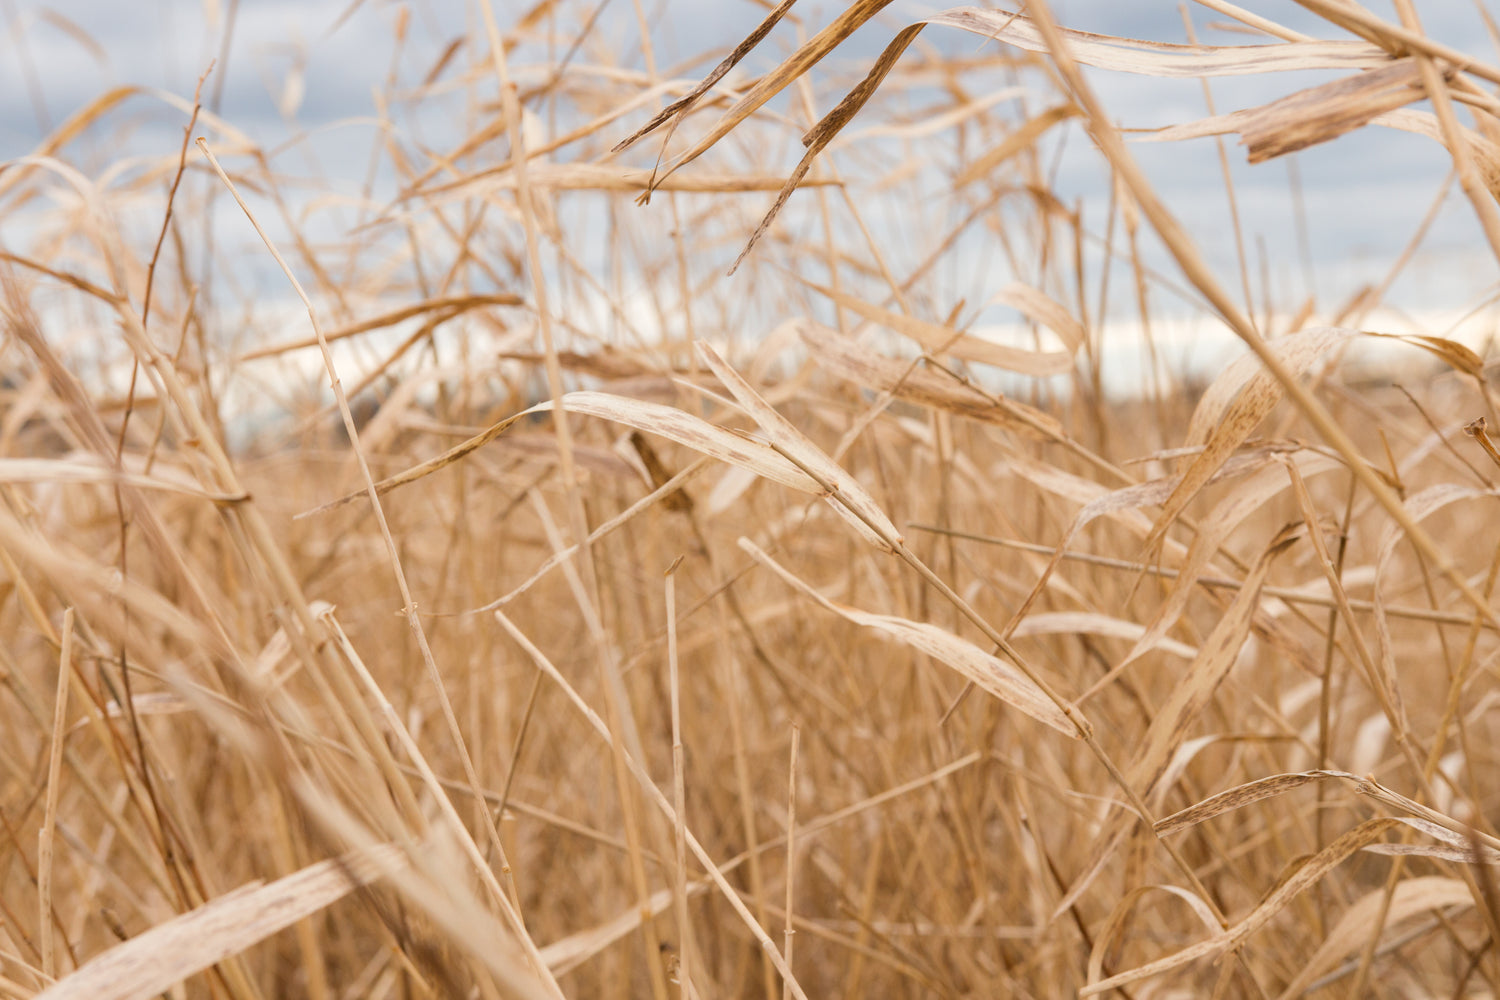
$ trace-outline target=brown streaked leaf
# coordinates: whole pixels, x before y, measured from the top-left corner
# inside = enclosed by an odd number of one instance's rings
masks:
[[[1159,837],[1165,837],[1199,824],[1217,816],[1326,778],[1353,777],[1340,772],[1310,771],[1274,775],[1251,781],[1219,793],[1156,822],[1154,828]]]
[[[796,1],[782,0],[749,35],[745,38],[689,93],[660,111],[645,125],[613,147],[611,153],[620,153],[671,119],[682,120],[703,95],[725,76],[760,44]]]
[[[700,156],[768,101],[808,71],[857,29],[889,4],[892,0],[855,0],[831,23],[803,45],[774,70],[762,77],[744,96],[725,112],[709,131],[691,147],[662,166],[658,174],[658,182]],[[666,120],[662,115],[622,143],[617,148],[628,146]],[[751,38],[757,42],[774,22],[769,17]],[[734,54],[742,58],[751,46],[738,48]],[[684,102],[675,113],[683,113],[691,106]]]
[[[991,695],[1071,738],[1079,738],[1078,730],[1063,711],[1019,670],[1011,664],[987,653],[962,638],[935,626],[898,617],[870,613],[830,601],[779,564],[750,540],[742,537],[738,540],[741,548],[791,586],[852,623],[871,628],[945,664]]]
[[[832,507],[862,537],[883,551],[892,552],[903,540],[900,532],[861,484],[779,413],[705,341],[699,340],[695,345],[700,356],[772,442],[817,478],[836,489],[843,503],[830,499]]]
[[[1224,932],[1169,956],[1089,985],[1079,991],[1079,996],[1093,996],[1174,970],[1197,960],[1216,956],[1239,945],[1283,910],[1288,903],[1349,857],[1398,823],[1392,819],[1373,819],[1365,822],[1344,834],[1304,864],[1273,891],[1247,916]]]
[[[195,909],[158,925],[104,952],[37,995],[40,1000],[146,1000],[170,990],[177,983],[247,949],[275,933],[328,906],[394,867],[405,866],[405,856],[397,847],[389,846],[318,863],[269,884],[251,883],[209,901]]]
[[[1426,98],[1416,59],[1406,58],[1383,67],[1366,71],[1298,92],[1251,111],[1241,124],[1241,142],[1247,146],[1249,163],[1254,164],[1334,139],[1362,127],[1378,116]]]
[[[1437,845],[1390,843],[1368,845],[1364,850],[1369,853],[1391,856],[1414,856],[1434,858],[1447,861],[1474,865],[1481,864],[1492,866],[1500,865],[1500,853],[1491,851],[1477,852],[1472,848]]]
[[[920,23],[904,28],[881,53],[863,81],[849,92],[839,104],[803,136],[807,151],[784,185],[772,207],[766,214],[729,270],[732,275],[770,226],[790,196],[803,182],[815,159],[840,131],[848,124],[874,93],[901,55],[925,26]],[[881,7],[890,0],[875,0]]]
[[[950,328],[946,326],[891,311],[865,302],[849,294],[810,282],[805,282],[812,288],[865,319],[907,336],[921,345],[928,353],[949,355],[965,360],[984,364],[1027,375],[1044,376],[1064,373],[1072,369],[1074,344],[1068,352],[1038,352],[1001,345]]]
[[[1133,140],[1139,142],[1169,142],[1239,132],[1247,117],[1260,109],[1249,109],[1133,135]],[[1442,129],[1432,112],[1403,108],[1375,115],[1368,123],[1427,137],[1441,144],[1446,142]],[[1488,189],[1494,194],[1500,194],[1500,146],[1474,130],[1460,125],[1458,132],[1462,135]]]

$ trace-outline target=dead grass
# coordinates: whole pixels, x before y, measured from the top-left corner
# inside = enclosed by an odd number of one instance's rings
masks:
[[[0,428],[0,996],[767,996],[1482,996],[1497,992],[1496,666],[1495,411],[1483,356],[1433,332],[1401,337],[1418,376],[1394,387],[1349,379],[1341,362],[1390,280],[1323,318],[1293,302],[1257,322],[1171,216],[1077,64],[1180,78],[1323,67],[1344,77],[1274,104],[1184,122],[1155,139],[1240,132],[1258,161],[1381,124],[1445,145],[1479,224],[1499,251],[1496,69],[1428,40],[1405,2],[1396,26],[1351,5],[1303,1],[1329,22],[1323,42],[1213,2],[1265,35],[1254,46],[1168,46],[1066,32],[1049,14],[953,9],[930,22],[993,39],[965,61],[945,60],[912,25],[868,68],[821,60],[886,5],[876,0],[818,26],[782,3],[764,26],[796,51],[777,67],[750,40],[719,66],[622,68],[598,35],[558,38],[567,17],[544,4],[513,24],[492,19],[420,80],[392,79],[382,114],[466,95],[465,131],[450,149],[418,146],[389,117],[374,152],[402,192],[393,203],[366,189],[342,243],[318,237],[276,157],[190,101],[182,148],[124,170],[83,173],[70,150],[135,113],[128,88],[102,96],[0,177],[6,389]],[[1149,320],[1165,286],[1181,282],[1251,350],[1194,394],[1157,382],[1129,401],[1105,393],[1103,304],[1110,284]],[[1085,220],[1053,194],[1040,143],[1080,120],[1116,185],[1109,219]],[[1029,323],[1032,344],[1001,344],[970,328],[981,307],[953,295],[943,276],[977,252],[1004,274],[982,291]],[[266,251],[306,306],[307,324],[257,299],[240,249],[262,225]],[[1052,87],[1040,108],[986,99],[979,77]],[[1173,256],[1175,276],[1148,269],[1137,248],[1149,229]],[[904,108],[882,138],[849,129],[881,103]],[[805,131],[806,156],[786,186],[787,135]],[[885,234],[921,231],[920,253]],[[997,370],[1028,388],[998,395]]]

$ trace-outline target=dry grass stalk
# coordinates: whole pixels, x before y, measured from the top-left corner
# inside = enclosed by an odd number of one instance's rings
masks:
[[[1488,358],[1447,331],[1361,329],[1412,253],[1337,316],[1294,304],[1254,324],[1159,196],[1081,66],[1174,80],[1321,68],[1337,81],[1137,138],[1157,142],[1238,131],[1252,163],[1388,126],[1444,144],[1481,228],[1499,230],[1500,70],[1426,36],[1410,3],[1393,25],[1352,4],[1301,0],[1327,27],[1317,39],[1220,0],[1203,4],[1277,41],[1185,46],[1069,31],[1039,2],[1020,13],[959,7],[897,30],[864,66],[830,57],[888,3],[860,0],[816,26],[785,0],[733,51],[670,71],[619,64],[599,35],[600,9],[548,4],[462,40],[379,96],[378,169],[334,237],[275,154],[197,101],[127,85],[101,94],[0,172],[0,316],[5,334],[0,426],[0,996],[160,995],[879,996],[1175,992],[1292,999],[1328,988],[1456,995],[1500,988],[1495,897],[1498,616]],[[1140,255],[1141,229],[1152,228],[1208,311],[1251,349],[1202,387],[1111,399],[1109,270],[1123,260],[1147,331],[1160,291],[1178,287]],[[1050,151],[1082,128],[1116,194],[1107,219],[1087,218],[1051,189]],[[232,190],[308,317],[301,331],[237,284],[263,262],[228,249],[253,231],[214,214],[220,191]],[[153,102],[190,125],[180,146],[101,170],[89,147]],[[1440,368],[1393,391],[1351,379],[1345,351],[1372,342]],[[981,322],[998,308],[1028,336],[1003,343]],[[417,143],[405,122],[440,114],[450,130]],[[966,259],[988,262],[975,288],[953,288]],[[938,37],[967,37],[963,58],[941,57]]]

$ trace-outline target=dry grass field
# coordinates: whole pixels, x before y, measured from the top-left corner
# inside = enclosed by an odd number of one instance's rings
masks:
[[[1350,2],[1301,0],[1325,21],[1318,41],[1221,2],[1207,5],[1246,30],[1228,47],[1148,45],[1067,32],[1048,11],[956,10],[901,31],[876,61],[824,56],[886,4],[860,0],[815,21],[789,3],[766,9],[768,37],[679,66],[625,67],[573,8],[477,4],[473,32],[416,78],[393,73],[369,132],[370,176],[395,176],[397,199],[329,183],[186,95],[106,92],[0,173],[0,997],[1060,997],[1494,997],[1500,974],[1500,700],[1496,411],[1484,355],[1434,330],[1401,333],[1399,378],[1360,378],[1344,359],[1374,338],[1381,283],[1346,302],[1245,304],[1245,277],[1207,264],[1080,66],[1178,78],[1186,101],[1202,99],[1199,78],[1292,68],[1335,71],[1290,99],[1183,122],[1159,140],[1223,134],[1227,156],[1260,162],[1373,127],[1452,153],[1456,197],[1500,259],[1500,68],[1429,40],[1406,0],[1387,21]],[[1123,393],[1105,368],[1106,315],[1124,301],[1141,324],[1180,302],[1248,348],[1195,386],[1155,377]],[[1062,128],[1114,183],[1106,218],[1057,195],[1045,148]],[[101,138],[166,114],[182,144],[117,163],[99,155]],[[399,125],[431,106],[458,138],[435,146]],[[973,325],[984,310],[1006,309],[1026,335],[1004,342]],[[966,58],[945,58],[929,39],[967,32]]]

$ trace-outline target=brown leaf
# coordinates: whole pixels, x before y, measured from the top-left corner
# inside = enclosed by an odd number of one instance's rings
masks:
[[[1478,378],[1483,377],[1484,361],[1478,354],[1468,347],[1450,339],[1435,336],[1411,334],[1388,334],[1371,331],[1364,331],[1367,336],[1398,340],[1427,351],[1440,359],[1459,372]]]
[[[324,341],[331,343],[367,332],[388,327],[425,314],[440,314],[446,321],[473,309],[488,306],[521,306],[525,301],[514,294],[493,294],[446,297],[426,300],[324,333]],[[261,348],[239,356],[235,362],[250,361],[283,354],[291,351],[318,346],[317,337],[309,337]]]
[[[732,275],[758,241],[768,229],[791,194],[802,182],[816,157],[853,118],[874,93],[901,55],[923,28],[924,24],[915,24],[903,29],[879,56],[864,80],[849,92],[839,104],[804,135],[803,142],[808,150],[784,185],[772,207],[764,217],[729,271]],[[873,0],[880,8],[890,0]],[[850,10],[863,5],[857,2]]]
[[[856,30],[889,4],[892,0],[855,0],[834,21],[803,45],[774,70],[764,76],[731,107],[697,143],[662,167],[658,174],[658,182],[699,157],[763,105],[804,74]],[[730,58],[740,57],[757,43],[775,22],[769,16]],[[621,144],[619,148],[629,145],[664,122],[669,115],[663,114]],[[685,113],[698,95],[694,94],[680,102],[673,114]],[[722,64],[714,73],[726,72],[729,67]],[[779,8],[773,16],[778,17],[785,11]]]
[[[1240,123],[1241,142],[1247,146],[1249,163],[1258,163],[1330,140],[1364,126],[1379,115],[1426,98],[1416,59],[1406,58],[1387,65],[1294,93],[1272,103],[1244,112]]]
[[[773,9],[751,33],[737,45],[727,57],[687,95],[663,109],[636,132],[618,143],[610,152],[620,153],[671,119],[682,120],[703,95],[758,46],[793,5],[796,0],[784,0]]]

